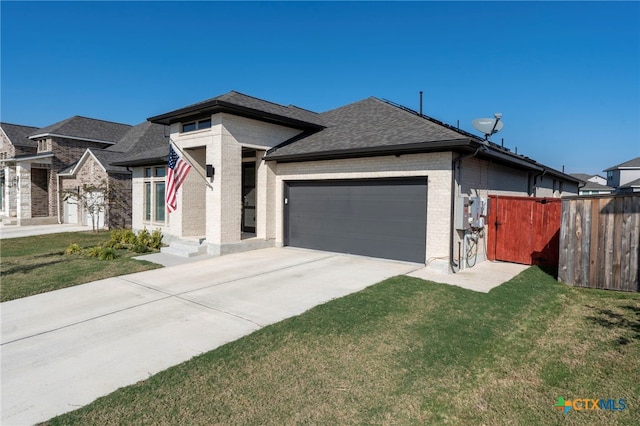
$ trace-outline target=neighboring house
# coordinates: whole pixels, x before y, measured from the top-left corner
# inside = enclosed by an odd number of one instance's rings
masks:
[[[126,158],[126,153],[135,145],[145,146],[150,138],[159,144],[166,143],[163,126],[146,122],[134,127],[130,125],[77,116],[70,118],[43,128],[38,128],[2,123],[2,145],[0,149],[0,161],[3,173],[2,190],[3,221],[20,225],[55,223],[74,223],[90,225],[92,219],[76,197],[64,197],[70,192],[81,192],[85,185],[101,186],[106,185],[110,197],[104,198],[106,194],[96,192],[91,196],[106,200],[106,210],[99,212],[97,226],[126,227],[131,225],[131,172],[124,167],[112,165],[114,161]]]
[[[170,215],[165,213],[164,194],[168,144],[141,149],[134,148],[127,160],[115,164],[132,168],[133,174],[133,229],[160,228],[168,240],[199,245],[215,255],[261,247],[285,245],[419,262],[447,272],[467,231],[459,230],[463,208],[459,196],[482,197],[485,201],[489,194],[549,197],[578,194],[580,180],[521,156],[479,137],[386,101],[370,98],[322,113],[316,113],[293,106],[283,106],[235,92],[149,118],[150,122],[169,126],[171,138],[181,153],[194,167],[178,192],[178,210]]]
[[[37,127],[19,125],[7,123],[0,123],[0,216],[16,218],[18,209],[17,202],[17,194],[20,183],[18,174],[16,173],[15,161],[10,159],[28,158],[35,155],[38,147],[37,142],[31,140],[27,137],[36,131]]]
[[[615,188],[617,192],[640,192],[640,156],[633,159],[604,170],[607,174],[607,185]]]
[[[606,185],[607,180],[599,175],[591,175],[580,173],[574,173],[569,174],[583,182],[579,185],[579,195],[589,195],[608,194],[613,193],[615,189],[611,187]]]
[[[76,196],[66,197],[62,211],[63,223],[76,223],[91,224],[94,219],[99,227],[118,228],[126,228],[131,227],[131,171],[126,167],[114,164],[129,157],[130,151],[135,147],[144,151],[149,146],[166,146],[169,142],[163,126],[148,122],[144,122],[136,126],[130,128],[127,132],[116,144],[105,149],[94,149],[90,148],[85,151],[79,161],[59,172],[62,191],[70,195],[82,189],[83,185],[90,185],[94,187],[106,187],[108,194],[100,193],[91,194],[93,199],[104,200],[105,210],[98,213],[95,219],[80,205]]]

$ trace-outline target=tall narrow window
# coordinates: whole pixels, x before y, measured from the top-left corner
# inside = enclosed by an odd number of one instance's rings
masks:
[[[165,182],[155,182],[155,215],[156,221],[165,222]]]
[[[166,167],[162,166],[163,167],[144,168],[144,205],[143,220],[144,222],[164,224],[166,220],[165,191],[165,185]]]

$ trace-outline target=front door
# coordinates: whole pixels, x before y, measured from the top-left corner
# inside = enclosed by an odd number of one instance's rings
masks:
[[[256,233],[256,167],[255,162],[246,162],[242,164],[242,232],[251,233]]]

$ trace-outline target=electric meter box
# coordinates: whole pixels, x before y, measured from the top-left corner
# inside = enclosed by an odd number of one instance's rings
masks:
[[[470,220],[469,222],[470,214],[470,204],[469,197],[465,196],[460,196],[456,198],[454,222],[454,226],[456,230],[466,230],[470,228]]]

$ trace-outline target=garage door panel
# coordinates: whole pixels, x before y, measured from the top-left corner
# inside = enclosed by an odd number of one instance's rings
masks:
[[[424,263],[426,246],[426,178],[407,179],[295,182],[287,183],[286,230],[286,245],[418,262]]]

